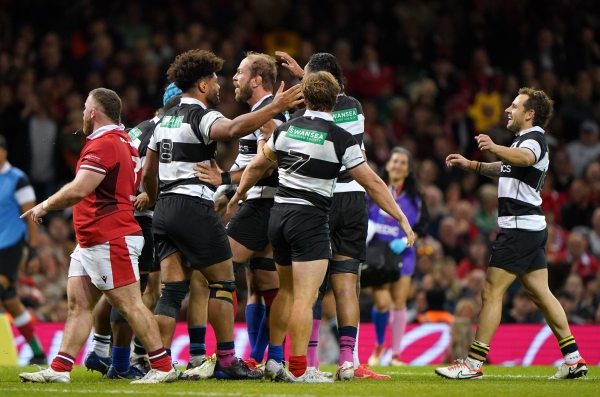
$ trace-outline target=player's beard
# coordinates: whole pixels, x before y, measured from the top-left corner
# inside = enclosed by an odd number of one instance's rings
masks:
[[[513,117],[512,121],[507,127],[507,129],[513,132],[517,133],[521,131],[521,128],[523,124],[523,120],[519,120],[518,118]]]
[[[93,127],[92,123],[91,118],[86,118],[84,115],[83,120],[83,125],[82,130],[85,135],[90,135],[93,131]]]
[[[236,87],[237,88],[237,92],[235,94],[235,100],[240,103],[244,103],[248,101],[252,97],[253,93],[252,87],[250,85],[250,81],[248,81],[248,83],[242,86]]]
[[[206,99],[210,107],[214,107],[218,105],[220,103],[219,92],[219,91],[215,89],[216,90],[211,91],[207,97]]]

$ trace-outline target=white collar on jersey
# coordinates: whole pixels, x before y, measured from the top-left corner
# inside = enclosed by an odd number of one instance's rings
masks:
[[[5,163],[1,169],[0,170],[0,175],[2,175],[8,173],[12,167],[10,163],[7,161],[5,161]]]
[[[114,124],[110,124],[99,128],[87,137],[88,140],[92,140],[97,138],[103,135],[105,132],[113,130],[122,130],[122,132],[125,128],[122,124],[118,125],[118,126]]]
[[[194,98],[188,97],[182,97],[180,101],[180,105],[183,104],[193,104],[200,105],[203,109],[207,109],[207,105],[206,107],[200,100]]]
[[[258,102],[253,105],[251,109],[251,112],[255,110],[265,99],[271,96],[273,96],[273,94],[268,94],[258,100]]]
[[[536,131],[541,133],[544,134],[545,132],[542,128],[538,126],[534,126],[534,127],[521,131],[518,136],[521,136],[530,132]]]
[[[304,117],[312,117],[312,118],[316,117],[329,121],[333,121],[333,116],[330,114],[325,112],[310,110],[306,110],[304,114]]]

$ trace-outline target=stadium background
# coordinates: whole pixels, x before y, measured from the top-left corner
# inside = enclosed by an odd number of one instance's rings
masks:
[[[446,310],[454,313],[461,298],[475,309],[455,313],[476,321],[490,244],[496,236],[496,185],[489,179],[445,168],[443,158],[453,151],[484,161],[494,161],[494,157],[477,151],[472,137],[483,132],[502,144],[512,141],[503,112],[522,85],[544,89],[556,103],[555,115],[546,131],[551,153],[551,168],[542,191],[550,236],[547,249],[551,285],[573,324],[600,324],[600,296],[597,279],[600,262],[600,142],[597,135],[600,116],[600,13],[595,0],[497,0],[321,1],[249,0],[143,2],[99,1],[32,1],[0,0],[0,133],[8,139],[9,161],[29,174],[40,202],[70,179],[85,138],[81,132],[83,103],[88,91],[103,85],[118,92],[123,101],[123,124],[131,127],[150,117],[161,104],[166,70],[176,55],[191,48],[209,49],[226,60],[220,76],[221,102],[217,109],[230,118],[248,111],[246,104],[236,104],[231,77],[247,49],[272,54],[277,50],[287,51],[303,66],[314,52],[331,52],[341,61],[347,81],[347,93],[361,100],[365,114],[365,142],[370,165],[380,173],[393,146],[404,145],[415,155],[417,174],[432,217],[428,236],[420,241],[418,264],[410,296],[411,319],[427,310],[426,290],[445,288]],[[37,255],[21,270],[19,294],[39,322],[63,322],[66,317],[65,289],[69,255],[74,245],[70,212],[66,211],[45,219]],[[506,295],[503,323],[543,324],[543,317],[516,283]],[[219,145],[219,165],[227,170],[237,153],[237,142]],[[361,294],[361,320],[368,323],[372,303],[368,289]],[[244,321],[245,283],[239,282],[240,300],[237,321]],[[288,87],[296,82],[282,66],[279,77]]]

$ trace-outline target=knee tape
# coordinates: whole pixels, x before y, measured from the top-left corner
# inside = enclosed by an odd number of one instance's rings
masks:
[[[360,262],[358,259],[338,260],[331,259],[329,262],[329,270],[330,274],[354,274],[358,275],[358,273],[360,266]]]
[[[262,257],[263,258],[253,258],[249,260],[249,269],[252,271],[257,270],[272,271],[276,271],[275,263],[274,259],[270,258],[266,258]]]
[[[244,265],[244,263],[240,262],[233,261],[233,269],[234,273],[236,273],[240,267]]]
[[[158,315],[162,315],[176,319],[178,318],[179,312],[184,298],[189,291],[190,284],[190,280],[183,280],[185,281],[171,282],[166,282],[162,283],[161,296],[159,299],[155,309],[154,314]]]
[[[111,308],[110,317],[110,322],[113,323],[122,324],[127,323],[127,321],[123,315],[114,307]]]
[[[140,275],[140,286],[141,294],[143,295],[145,290],[148,283],[149,277],[149,273],[145,273]]]
[[[233,293],[237,290],[234,281],[230,280],[215,280],[209,282],[209,286],[210,292],[209,299],[218,299],[226,301],[233,304]]]

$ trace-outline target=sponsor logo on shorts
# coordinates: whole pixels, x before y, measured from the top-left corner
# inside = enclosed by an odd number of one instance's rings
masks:
[[[309,130],[300,128],[294,126],[290,126],[287,131],[285,137],[289,138],[310,143],[321,145],[324,145],[327,135],[327,133],[313,130]]]
[[[338,124],[347,122],[358,121],[358,116],[357,109],[355,108],[350,108],[352,109],[348,109],[337,111],[332,112],[332,115],[335,123]]]
[[[105,284],[107,280],[107,276],[101,276],[101,280],[102,279]]]

